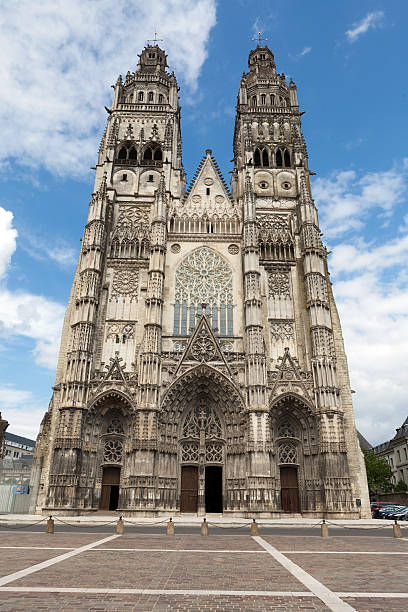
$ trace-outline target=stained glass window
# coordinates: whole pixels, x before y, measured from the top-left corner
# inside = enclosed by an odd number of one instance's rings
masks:
[[[212,315],[212,327],[218,329],[218,334],[223,336],[228,335],[233,335],[233,304],[232,271],[228,263],[214,250],[205,246],[194,250],[181,262],[176,271],[175,278],[174,335],[189,335],[196,322],[195,314],[202,312],[201,304],[206,304],[206,312]]]

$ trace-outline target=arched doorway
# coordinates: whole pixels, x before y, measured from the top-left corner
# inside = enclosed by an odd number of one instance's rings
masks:
[[[271,471],[276,474],[277,490],[277,497],[280,501],[282,513],[300,513],[315,509],[320,495],[320,479],[318,457],[318,437],[316,420],[309,405],[296,395],[287,394],[279,398],[274,404],[271,410],[271,435],[277,452],[272,459]]]
[[[239,390],[231,380],[217,369],[209,365],[203,363],[186,371],[173,382],[163,399],[161,412],[159,417],[160,446],[162,450],[158,463],[158,477],[166,482],[167,490],[159,495],[175,502],[171,507],[169,502],[167,507],[184,512],[196,512],[203,515],[207,512],[221,513],[225,510],[245,510],[247,503],[245,488],[247,469],[245,458],[245,427],[243,423],[244,402]]]
[[[120,475],[121,469],[120,467],[103,467],[102,486],[100,502],[99,508],[103,510],[114,510],[118,509],[119,495]]]
[[[195,407],[188,410],[183,423],[179,442],[180,446],[181,480],[180,493],[180,512],[196,512],[200,509],[204,509],[206,513],[223,513],[223,482],[224,446],[223,429],[220,418],[213,407],[208,405],[210,398],[206,396],[202,396]]]

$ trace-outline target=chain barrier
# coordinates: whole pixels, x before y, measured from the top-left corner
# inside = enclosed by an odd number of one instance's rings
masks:
[[[123,522],[138,526],[152,526],[161,524],[169,522],[170,519],[169,518],[163,519],[165,520],[158,521],[151,523],[143,523],[132,521],[126,518],[122,517]]]
[[[229,525],[231,526],[218,524],[208,521],[206,521],[208,525],[209,525],[213,526],[217,528],[228,529],[240,529],[244,527],[250,526],[253,523],[249,523],[234,525]]]
[[[90,525],[89,523],[85,525],[83,525],[76,523],[70,523],[56,516],[54,517],[55,516],[51,517],[56,521],[65,524],[69,526],[83,528],[93,528],[112,525],[117,523],[117,518],[113,521],[108,522],[104,523],[100,523],[96,525]]]
[[[395,524],[392,522],[389,524],[374,526],[363,526],[355,525],[351,526],[343,525],[331,522],[326,520],[326,524],[331,525],[337,527],[341,527],[345,529],[349,529],[370,530],[376,530],[380,529],[389,528],[393,526]],[[399,522],[400,527],[405,527],[407,526],[402,526]]]
[[[1,524],[0,522],[0,528],[2,528],[8,530],[17,530],[35,526],[42,522],[49,519],[47,518],[49,517],[45,517],[34,523],[29,523],[24,525],[18,526],[13,526],[15,527],[5,524]]]

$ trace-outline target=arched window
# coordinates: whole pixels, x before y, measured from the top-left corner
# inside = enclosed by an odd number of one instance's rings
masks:
[[[128,155],[128,159],[135,160],[137,159],[137,153],[136,148],[132,146],[129,150]]]
[[[256,148],[254,154],[254,166],[258,166],[257,167],[261,166],[261,157],[260,152],[258,148]]]
[[[284,166],[286,167],[290,167],[291,165],[290,153],[289,152],[286,148],[284,152]]]
[[[164,102],[164,98],[163,94],[159,94],[158,99],[159,104],[162,104]]]
[[[151,148],[149,147],[147,147],[144,152],[143,157],[144,160],[148,160],[148,161],[153,159],[153,153]]]
[[[279,448],[279,462],[285,464],[297,464],[297,450],[295,445],[288,443],[284,443]]]
[[[154,154],[154,160],[159,161],[163,160],[162,159],[162,152],[160,148],[159,147],[155,149]]]
[[[268,152],[265,148],[262,153],[262,165],[265,167],[269,167],[269,157]]]
[[[261,104],[264,105],[266,104],[266,96],[265,94],[261,94]]]
[[[154,93],[150,91],[148,94],[148,100],[149,102],[153,102],[154,98]]]
[[[271,105],[275,105],[275,96],[276,95],[272,94],[270,96],[270,101]]]
[[[252,106],[256,106],[257,104],[257,98],[258,97],[254,96],[252,98]]]
[[[191,252],[180,264],[176,270],[175,277],[174,335],[191,335],[191,330],[196,324],[196,313],[200,314],[202,310],[202,304],[206,304],[207,310],[212,316],[211,320],[213,328],[218,328],[220,336],[233,335],[233,302],[232,271],[228,263],[213,249],[203,246]]]
[[[141,102],[143,101],[144,97],[144,93],[143,91],[139,91],[138,94],[138,101]]]
[[[278,167],[282,167],[283,163],[282,157],[282,153],[280,149],[279,148],[276,152],[276,166]]]
[[[279,438],[282,437],[295,437],[295,432],[293,426],[290,422],[285,420],[280,423],[278,427],[277,433]]]
[[[118,155],[118,159],[125,160],[127,157],[127,148],[124,146],[122,146],[119,151]]]

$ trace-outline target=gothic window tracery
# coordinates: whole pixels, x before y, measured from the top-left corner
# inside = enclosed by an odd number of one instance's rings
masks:
[[[137,150],[135,145],[131,142],[122,144],[118,150],[117,155],[116,162],[123,164],[134,164],[137,160]]]
[[[124,434],[123,426],[119,418],[115,417],[116,418],[113,418],[109,424],[107,429],[107,433],[112,434]]]
[[[120,463],[122,460],[122,456],[123,444],[121,440],[113,439],[109,439],[105,441],[103,457],[104,462],[111,463]]]
[[[285,464],[297,464],[297,450],[295,445],[288,443],[286,443],[279,446],[279,462]]]
[[[292,424],[286,420],[280,423],[278,427],[278,437],[295,437],[295,432],[294,428]]]
[[[255,150],[254,155],[254,166],[259,167],[269,167],[270,164],[269,159],[269,154],[268,149],[264,148],[257,147]]]
[[[233,302],[232,271],[228,263],[215,251],[207,247],[200,247],[192,252],[181,262],[176,271],[175,277],[174,335],[189,335],[196,324],[196,314],[202,314],[202,304],[206,304],[206,312],[210,314],[213,328],[217,328],[220,335],[233,335]]]
[[[215,411],[204,404],[200,404],[188,413],[183,425],[182,432],[181,455],[182,462],[190,462],[197,463],[202,455],[206,463],[223,463],[223,457],[222,426],[219,418]]]
[[[144,148],[143,157],[143,162],[145,162],[145,165],[157,165],[159,161],[162,162],[162,151],[160,145],[155,143],[151,143]]]

